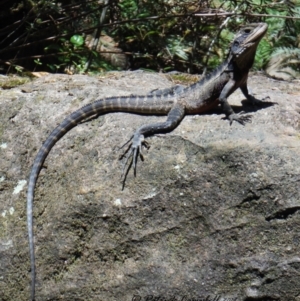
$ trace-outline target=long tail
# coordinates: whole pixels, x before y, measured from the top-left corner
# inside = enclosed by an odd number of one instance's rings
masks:
[[[35,280],[36,282],[35,267],[34,238],[33,229],[33,215],[32,217],[34,193],[36,182],[41,169],[44,162],[55,143],[65,135],[69,131],[79,123],[92,116],[109,112],[129,112],[141,114],[159,114],[166,115],[171,108],[174,102],[174,97],[170,95],[166,100],[162,101],[167,97],[157,96],[155,95],[151,96],[146,96],[113,97],[103,99],[96,101],[81,108],[73,113],[63,120],[61,124],[53,130],[40,149],[34,161],[30,174],[27,195],[27,221],[31,269],[31,300],[35,300]]]

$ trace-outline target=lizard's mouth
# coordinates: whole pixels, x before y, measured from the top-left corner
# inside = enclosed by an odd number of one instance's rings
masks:
[[[247,46],[248,45],[252,45],[253,43],[258,44],[258,43],[262,38],[265,34],[268,28],[268,25],[265,23],[257,23],[255,24],[251,24],[253,25],[251,26],[256,25],[256,30],[244,41],[243,45]],[[247,28],[244,30],[247,31]],[[249,31],[250,33],[250,29],[248,29]]]

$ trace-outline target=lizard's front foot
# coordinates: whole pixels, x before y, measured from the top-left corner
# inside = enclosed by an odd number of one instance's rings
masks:
[[[243,125],[247,124],[246,123],[251,121],[252,116],[250,115],[249,115],[232,114],[227,117],[229,119],[230,125],[234,122],[232,121],[236,121]]]
[[[138,156],[141,156],[140,157],[143,162],[144,158],[142,152],[142,147],[145,146],[148,150],[150,146],[144,139],[144,135],[143,135],[138,132],[137,132],[120,148],[122,148],[129,143],[128,147],[122,155],[120,155],[119,160],[124,159],[122,158],[126,157],[126,159],[124,163],[121,177],[123,184],[123,189],[124,187],[126,178],[129,171],[133,163],[134,176],[135,175],[136,177],[136,169]],[[129,153],[127,157],[126,156],[127,153]],[[130,143],[128,142],[133,141]]]
[[[249,94],[249,99],[252,105],[255,106],[262,106],[266,103],[265,101],[266,99],[270,99],[270,97],[268,96],[262,99],[261,100],[256,98],[251,94],[250,96]]]

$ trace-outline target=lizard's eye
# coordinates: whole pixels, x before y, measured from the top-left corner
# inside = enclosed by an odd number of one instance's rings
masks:
[[[252,31],[249,29],[245,29],[244,32],[248,34],[249,33]]]

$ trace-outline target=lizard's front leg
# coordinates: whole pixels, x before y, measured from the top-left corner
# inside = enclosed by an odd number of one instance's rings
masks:
[[[251,116],[247,115],[239,115],[235,113],[229,104],[227,98],[236,88],[236,82],[232,79],[227,82],[227,83],[222,90],[222,91],[219,97],[219,101],[222,109],[225,114],[227,119],[229,119],[231,125],[234,120],[244,125],[247,122],[251,120]]]
[[[132,141],[131,143],[125,152],[120,158],[121,159],[125,156],[127,152],[130,152],[125,162],[122,175],[123,180],[122,181],[124,187],[125,180],[131,166],[133,163],[134,175],[136,175],[136,165],[139,154],[143,161],[142,150],[142,146],[145,145],[148,147],[148,143],[144,139],[155,134],[162,133],[166,133],[171,131],[177,127],[185,115],[185,106],[181,104],[177,103],[172,108],[168,114],[167,119],[165,122],[151,124],[142,126],[138,129],[136,131],[131,139]],[[126,166],[131,158],[131,161],[126,170]]]

